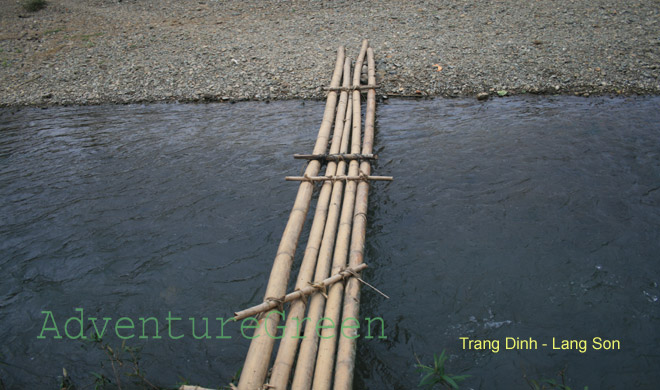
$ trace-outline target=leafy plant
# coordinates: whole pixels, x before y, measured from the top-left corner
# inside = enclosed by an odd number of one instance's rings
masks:
[[[445,364],[448,359],[444,349],[440,355],[434,354],[434,361],[433,366],[421,364],[418,359],[417,370],[424,374],[418,386],[419,387],[433,388],[438,384],[450,389],[459,389],[458,383],[463,381],[469,377],[469,375],[454,375],[446,373]]]

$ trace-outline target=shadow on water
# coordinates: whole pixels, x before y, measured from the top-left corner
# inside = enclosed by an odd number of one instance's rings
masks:
[[[406,389],[417,386],[416,356],[426,363],[444,348],[451,352],[450,369],[473,375],[464,383],[466,388],[525,388],[524,377],[551,377],[564,368],[573,388],[654,388],[660,380],[658,346],[660,279],[660,98],[626,98],[517,97],[480,102],[472,100],[392,101],[377,108],[377,173],[396,176],[393,184],[374,183],[370,201],[366,279],[392,297],[388,300],[365,288],[362,295],[362,316],[384,318],[387,340],[359,340],[356,389]],[[311,151],[322,115],[323,102],[293,102],[196,105],[149,105],[0,110],[0,265],[4,275],[0,283],[0,371],[7,388],[56,386],[63,367],[82,384],[91,383],[91,371],[100,371],[104,354],[64,335],[62,325],[80,307],[86,317],[117,318],[159,317],[162,339],[139,339],[140,327],[129,343],[143,346],[144,371],[159,385],[172,386],[182,378],[206,387],[223,386],[240,366],[248,346],[238,326],[225,326],[226,339],[194,340],[188,318],[209,318],[209,334],[221,334],[217,319],[261,300],[268,275],[297,187],[282,180],[284,175],[300,173],[301,165],[289,156]],[[620,340],[621,350],[560,351],[540,345],[555,340],[589,340],[595,337]],[[46,311],[52,311],[64,339],[39,339]],[[460,338],[501,340],[500,351],[464,349]],[[506,337],[538,340],[537,350],[505,349]],[[181,340],[168,337],[165,320],[169,313],[181,319],[172,332],[187,334]],[[122,343],[112,334],[108,342]]]

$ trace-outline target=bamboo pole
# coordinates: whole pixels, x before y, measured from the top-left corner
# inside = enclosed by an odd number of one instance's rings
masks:
[[[365,182],[360,182],[357,191],[354,222],[349,261],[349,266],[356,266],[363,263],[366,228],[369,184]],[[355,362],[356,338],[350,337],[339,337],[334,383],[334,390],[351,390],[353,381]],[[351,278],[346,285],[342,321],[353,319],[357,320],[359,315],[360,295],[360,282],[355,278]],[[369,90],[367,97],[367,107],[365,117],[365,130],[362,153],[371,153],[373,148],[376,103],[375,91]],[[372,48],[367,51],[368,71],[368,84],[375,84],[375,62]],[[360,168],[362,174],[370,175],[371,167],[369,161],[362,161]]]
[[[301,182],[289,219],[286,226],[274,261],[264,299],[282,297],[285,293],[298,240],[309,208],[314,186],[312,182]],[[275,311],[271,311],[259,320],[252,339],[243,368],[238,387],[241,390],[257,390],[261,388],[265,381],[275,339],[269,335],[276,335],[279,316]],[[337,91],[329,91],[323,118],[312,154],[321,154],[326,152],[330,133],[333,123],[337,101]],[[342,76],[344,60],[344,48],[340,47],[337,52],[337,57],[330,87],[338,87]],[[305,174],[309,176],[317,175],[321,165],[319,161],[312,160],[308,164]]]
[[[325,301],[325,297],[319,294],[313,296],[309,304],[309,311],[305,331],[306,338],[302,341],[292,388],[309,388],[313,371],[313,363],[316,356],[316,350],[317,342],[315,325],[322,314]],[[344,194],[344,183],[339,181],[333,183],[331,207],[317,263],[315,277],[319,279],[328,275],[330,271],[341,208],[342,198]],[[349,146],[352,123],[352,97],[350,97],[344,127],[344,135],[341,148],[342,152],[346,152]],[[337,173],[345,174],[347,163],[341,160],[337,167]],[[348,69],[350,75],[350,63]]]
[[[312,279],[319,256],[319,247],[322,247],[329,230],[335,231],[338,212],[331,201],[334,186],[329,182],[325,182],[320,191],[314,220],[310,235],[296,283],[296,289],[305,289]],[[305,301],[299,300],[290,305],[286,321],[284,335],[279,347],[273,367],[269,384],[275,388],[286,389],[298,346],[300,327],[307,306]],[[335,129],[330,153],[335,154],[346,151],[347,140],[351,130],[345,126],[346,117],[351,115],[346,109],[349,103],[348,93],[344,91],[340,96],[340,100],[335,119]],[[332,175],[339,172],[343,175],[343,168],[340,168],[336,162],[330,162],[326,168],[326,174]],[[344,65],[343,85],[348,85],[350,78],[350,59],[346,58]],[[322,280],[321,276],[313,280]]]
[[[234,313],[233,321],[238,321],[272,309],[289,302],[302,299],[317,292],[323,292],[327,287],[347,278],[368,267],[365,262],[355,267],[350,267],[330,277],[318,282],[311,283],[307,286],[298,289],[288,294],[280,301],[269,301],[235,313]],[[271,379],[271,386],[275,386]],[[287,320],[294,317],[290,315]],[[298,336],[297,333],[291,336]],[[295,322],[291,325],[296,325]],[[361,283],[367,283],[363,281]]]
[[[331,319],[330,325],[334,327],[323,328],[318,348],[318,355],[313,376],[313,390],[329,389],[331,384],[337,339],[337,329],[340,318],[340,313],[344,288],[342,284],[334,284],[330,289],[323,318]],[[355,204],[357,181],[348,181],[346,185],[346,194],[342,211],[342,221],[333,259],[332,273],[346,266]],[[360,153],[361,135],[361,112],[360,91],[356,88],[353,92],[353,127],[351,153]],[[362,43],[361,50],[356,62],[353,74],[353,87],[359,87],[362,66],[369,42],[365,39]],[[357,176],[359,172],[359,162],[353,159],[349,166],[349,176]]]
[[[309,390],[312,384],[318,347],[319,334],[317,332],[317,325],[324,313],[325,297],[317,293],[311,300],[305,330],[305,339],[302,340],[292,385],[292,390]],[[337,187],[339,197],[336,204],[342,203],[341,214],[338,228],[336,232],[336,243],[333,235],[322,250],[324,257],[317,265],[317,275],[328,274],[341,257],[344,265],[348,250],[348,241],[350,237],[350,229],[352,222],[352,211],[357,186],[355,182],[348,182],[345,186],[343,202],[339,194],[344,187],[340,180],[332,184]],[[355,128],[355,117],[360,118],[359,103],[355,112],[355,95],[353,95],[351,108],[352,122],[346,124],[352,128],[351,139],[351,153],[360,152],[360,128]],[[349,173],[357,173],[358,161],[351,161],[349,167]],[[357,62],[363,61],[362,59],[366,50],[358,57]],[[346,169],[346,161],[341,161],[340,166]],[[357,96],[359,100],[359,91]]]

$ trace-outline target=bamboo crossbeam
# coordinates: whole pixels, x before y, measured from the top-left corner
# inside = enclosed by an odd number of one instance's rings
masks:
[[[233,321],[238,321],[278,307],[282,304],[301,299],[314,293],[324,291],[326,287],[330,286],[340,281],[353,276],[357,273],[368,267],[366,263],[363,263],[355,267],[350,267],[328,278],[318,282],[311,283],[307,286],[290,293],[285,296],[281,299],[272,299],[263,303],[235,313],[234,314]]]
[[[361,181],[358,186],[355,209],[355,216],[351,241],[351,252],[349,258],[349,266],[356,266],[363,263],[367,216],[369,184]],[[354,376],[356,345],[356,339],[349,337],[341,337],[338,342],[338,346],[334,379],[334,390],[351,390]],[[359,315],[360,295],[360,284],[356,278],[352,278],[346,283],[342,318],[345,320],[351,318],[357,319]],[[362,153],[371,153],[373,148],[376,102],[375,91],[369,91],[367,98],[367,105],[365,117],[365,130]],[[369,48],[367,52],[368,70],[368,80],[370,84],[375,83],[375,63],[373,50]],[[371,173],[371,167],[369,161],[363,161],[360,166],[360,170],[366,174]]]
[[[324,88],[324,90],[329,91],[352,91],[359,90],[357,91],[364,90],[371,90],[380,88],[380,86],[376,85],[368,84],[370,85],[357,85],[359,86],[354,85],[349,87],[328,87]]]
[[[343,194],[343,182],[334,183],[325,182],[321,189],[316,210],[325,209],[325,222],[319,249],[319,232],[314,224],[301,265],[296,284],[296,289],[301,289],[307,286],[311,280],[321,280],[328,276],[328,271],[321,272],[322,265],[328,256],[328,245],[331,251],[334,241],[339,212],[338,208]],[[305,300],[296,300],[289,307],[284,337],[281,340],[268,385],[283,389],[287,387],[298,348],[300,327],[298,321],[302,321],[308,304]],[[331,154],[346,153],[350,134],[350,127],[352,111],[347,109],[351,104],[351,99],[347,92],[342,92],[336,114],[334,135],[330,150]],[[333,162],[327,163],[326,174],[344,174],[346,163],[342,161],[338,163]],[[346,58],[344,65],[343,85],[348,85],[350,81],[350,59]],[[330,201],[328,206],[328,195]]]
[[[335,175],[333,176],[286,176],[285,179],[287,181],[309,181],[313,182],[320,181],[352,181],[350,180],[359,181],[393,181],[393,176],[381,176],[361,175],[355,176]]]
[[[309,207],[314,188],[313,182],[301,182],[294,204],[274,260],[265,295],[265,300],[272,297],[280,297],[285,295],[292,264],[296,248]],[[268,336],[277,334],[277,328],[280,317],[272,311],[259,320],[248,351],[238,386],[239,390],[257,390],[263,387],[267,374],[275,339]],[[329,137],[335,117],[335,111],[337,103],[337,92],[329,91],[327,99],[323,118],[312,154],[325,154],[329,141]],[[338,87],[342,76],[345,55],[344,48],[340,47],[337,52],[337,57],[330,87]],[[316,176],[321,166],[320,162],[313,160],[307,166],[305,174],[309,176]]]
[[[335,327],[323,328],[318,347],[318,355],[315,363],[312,386],[313,390],[329,389],[332,380],[337,339],[337,325],[340,321],[342,301],[344,289],[342,285],[336,284],[330,287],[323,317],[334,323]],[[335,251],[331,273],[335,273],[346,266],[349,253],[349,244],[354,221],[354,211],[358,181],[347,181],[347,193],[342,210],[342,222],[347,222],[340,224],[340,232],[341,242],[338,241]],[[360,153],[362,139],[361,95],[359,90],[353,90],[353,124],[351,153]],[[353,86],[359,87],[362,66],[368,47],[368,42],[366,38],[362,43],[360,53],[356,61],[353,74]],[[360,172],[360,165],[358,161],[354,160],[350,162],[348,176],[357,176]],[[351,194],[350,198],[347,194],[350,188]],[[369,186],[365,181],[360,183]]]
[[[320,155],[308,154],[294,154],[294,159],[316,160],[325,161],[336,161],[365,160],[374,160],[378,159],[378,156],[374,154],[324,154]]]

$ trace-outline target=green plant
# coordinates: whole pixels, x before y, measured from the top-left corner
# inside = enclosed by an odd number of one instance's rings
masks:
[[[229,385],[221,387],[222,390],[233,390],[237,388],[237,384],[239,381],[243,366],[237,370],[237,371],[233,376],[230,381]]]
[[[91,375],[95,378],[94,381],[94,389],[96,390],[100,390],[105,388],[105,386],[110,384],[111,382],[106,376],[100,373],[95,372],[91,372]]]
[[[565,370],[561,370],[558,374],[560,378],[561,383],[554,379],[528,379],[526,375],[524,375],[524,378],[532,390],[571,390],[571,387],[566,385],[565,374]],[[583,388],[585,390],[589,390],[588,385]]]
[[[36,12],[46,7],[47,1],[45,0],[27,0],[23,2],[23,7],[26,11],[31,12]]]
[[[177,389],[185,385],[190,385],[189,381],[186,378],[179,376],[179,380],[176,384],[175,386]]]
[[[111,384],[113,388],[122,389],[122,378],[127,377],[132,379],[134,385],[139,385],[143,388],[160,389],[147,379],[145,374],[140,365],[140,347],[133,347],[126,345],[125,339],[119,348],[113,348],[100,337],[96,333],[92,332],[91,336],[84,341],[93,343],[99,349],[105,352],[109,360],[112,372],[112,376],[107,376],[101,372],[90,372],[94,380],[93,385],[95,390],[104,389]]]
[[[71,390],[75,389],[75,385],[73,383],[71,379],[68,375],[67,371],[64,367],[62,370],[63,374],[60,378],[60,390]]]
[[[459,388],[458,383],[467,379],[470,375],[454,375],[446,373],[445,364],[448,359],[444,349],[440,355],[434,354],[434,362],[433,366],[422,365],[418,358],[417,369],[424,375],[420,381],[418,387],[423,387],[432,388],[440,384],[446,388],[455,389]]]

